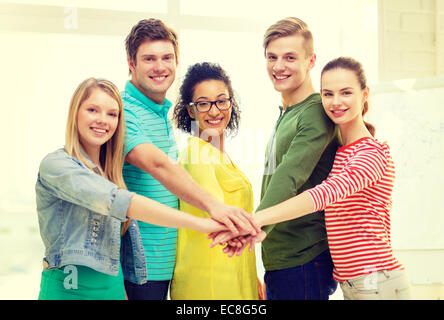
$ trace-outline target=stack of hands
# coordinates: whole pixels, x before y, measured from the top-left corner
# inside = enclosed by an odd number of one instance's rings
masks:
[[[230,257],[237,255],[237,256],[241,255],[244,249],[249,245],[249,252],[253,251],[256,243],[262,242],[266,238],[266,234],[262,229],[256,233],[250,234],[245,234],[241,233],[235,234],[231,231],[223,231],[211,233],[206,237],[209,239],[213,239],[213,240],[210,246],[212,248],[218,245],[225,246],[222,251]]]
[[[266,234],[254,220],[253,216],[247,213],[242,209],[234,207],[229,207],[229,212],[225,211],[224,214],[216,215],[212,215],[212,218],[220,223],[224,224],[229,229],[211,233],[206,237],[213,240],[210,246],[212,248],[218,245],[225,246],[223,250],[224,253],[231,257],[235,255],[240,256],[246,247],[249,245],[249,252],[253,251],[256,243],[262,242],[265,238]]]

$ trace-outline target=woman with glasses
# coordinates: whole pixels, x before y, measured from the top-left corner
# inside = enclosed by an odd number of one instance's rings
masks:
[[[219,65],[205,62],[192,65],[188,70],[181,87],[179,98],[174,110],[174,118],[178,128],[193,135],[188,140],[188,146],[180,154],[179,161],[197,182],[214,196],[226,204],[242,208],[250,214],[253,210],[253,194],[251,185],[247,177],[231,160],[225,151],[226,134],[237,132],[239,120],[239,109],[233,91],[230,79]],[[176,263],[171,288],[170,297],[175,300],[212,299],[218,300],[227,299],[258,299],[258,291],[255,252],[251,252],[234,260],[230,259],[219,250],[210,250],[210,241],[206,236],[193,231],[180,229],[178,236]],[[210,217],[207,213],[180,200],[180,210],[201,217]]]

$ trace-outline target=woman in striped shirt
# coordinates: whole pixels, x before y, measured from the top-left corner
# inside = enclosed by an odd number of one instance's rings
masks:
[[[328,63],[324,68],[321,75],[321,95],[325,112],[340,129],[343,146],[338,149],[332,169],[327,179],[323,183],[273,207],[257,212],[253,219],[261,226],[297,218],[313,212],[325,209],[325,220],[330,250],[334,264],[334,278],[340,282],[345,299],[409,299],[410,287],[405,270],[394,256],[391,248],[390,223],[391,196],[395,176],[394,165],[387,145],[374,139],[374,127],[362,120],[369,107],[367,100],[369,93],[364,72],[360,63],[350,58],[341,57]],[[242,242],[231,241],[224,251],[230,255],[240,254],[247,244],[251,243],[250,250],[254,247],[253,243],[263,240],[266,233],[262,232],[258,237],[242,238]],[[215,237],[213,244],[226,242],[229,237],[226,232]]]

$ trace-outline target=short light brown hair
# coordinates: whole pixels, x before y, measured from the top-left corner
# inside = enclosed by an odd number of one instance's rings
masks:
[[[127,55],[135,64],[136,60],[137,51],[140,45],[147,40],[167,40],[171,42],[173,46],[176,58],[176,61],[178,61],[179,48],[178,47],[178,39],[177,35],[175,31],[165,25],[162,21],[158,19],[151,18],[139,21],[131,30],[126,38],[125,43]]]
[[[297,34],[301,35],[304,39],[304,46],[307,56],[308,56],[314,53],[313,40],[313,36],[306,23],[300,19],[295,17],[288,17],[277,22],[269,27],[266,31],[264,37],[263,45],[264,49],[264,54],[266,54],[266,50],[270,42],[274,40],[282,37],[291,36]]]

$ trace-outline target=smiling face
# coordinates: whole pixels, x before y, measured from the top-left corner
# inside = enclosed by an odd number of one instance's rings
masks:
[[[231,118],[232,107],[226,110],[219,110],[214,103],[208,112],[198,112],[196,107],[187,107],[190,117],[198,121],[199,129],[199,136],[217,136],[222,137],[227,126]],[[206,80],[199,83],[194,86],[192,103],[207,101],[216,101],[230,98],[228,89],[224,82],[220,80]]]
[[[311,80],[309,76],[309,71],[314,67],[316,56],[313,54],[307,55],[304,43],[304,37],[298,34],[282,37],[270,41],[266,49],[267,71],[270,78],[276,91],[281,93],[284,99],[293,95],[308,82],[311,84]]]
[[[322,102],[325,112],[333,122],[341,126],[357,121],[363,121],[362,114],[363,106],[368,97],[369,91],[368,87],[362,89],[355,72],[350,70],[339,68],[326,71],[322,74],[321,81],[321,90]]]
[[[165,98],[167,91],[174,81],[176,73],[177,63],[173,44],[168,40],[147,40],[140,45],[137,51],[135,62],[128,58],[128,63],[132,77],[131,82],[146,96],[158,104],[162,104]]]
[[[100,153],[100,147],[110,139],[111,139],[115,132],[119,121],[119,106],[117,101],[102,89],[98,88],[94,88],[87,99],[82,102],[78,110],[77,117],[77,125],[80,143],[85,151],[92,160],[97,159]]]

